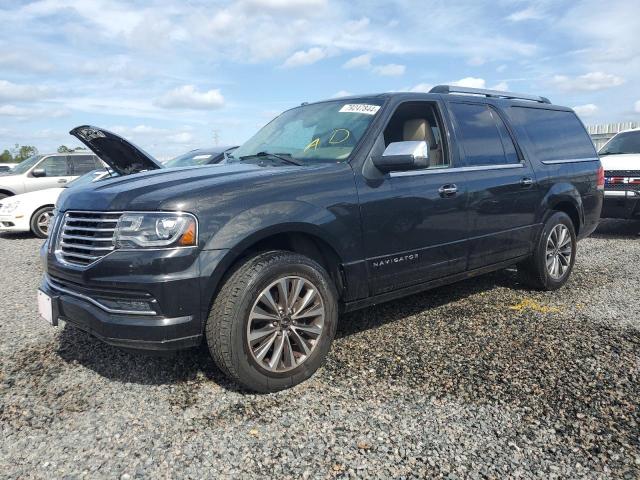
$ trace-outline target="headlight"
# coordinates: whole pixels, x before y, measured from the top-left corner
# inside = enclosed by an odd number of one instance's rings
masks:
[[[0,206],[0,213],[7,214],[14,212],[20,205],[21,204],[20,200],[12,200],[8,198],[4,200]]]
[[[197,223],[194,215],[183,213],[157,212],[150,212],[146,213],[124,213],[120,218],[117,224],[114,235],[115,248],[141,248],[195,246],[197,242]]]

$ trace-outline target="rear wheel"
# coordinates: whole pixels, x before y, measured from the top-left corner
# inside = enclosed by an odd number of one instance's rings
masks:
[[[534,288],[544,290],[556,290],[563,286],[570,276],[575,260],[577,241],[574,226],[570,217],[563,212],[556,212],[546,221],[537,242],[533,256],[528,260],[518,265],[518,273],[522,282]]]
[[[313,260],[298,254],[282,251],[274,251],[261,254],[247,260],[234,271],[225,281],[213,304],[206,326],[206,336],[210,351],[217,365],[230,377],[245,388],[261,392],[272,392],[293,386],[309,378],[324,362],[335,334],[337,319],[337,295],[333,284],[327,272]]]
[[[42,238],[47,238],[48,235],[52,217],[53,217],[53,207],[43,207],[35,212],[32,217],[30,223],[31,230],[37,237]]]
[[[0,193],[0,201],[8,197],[9,197],[9,195],[2,193]]]

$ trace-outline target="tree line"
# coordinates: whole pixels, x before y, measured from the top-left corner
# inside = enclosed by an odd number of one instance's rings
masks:
[[[5,149],[0,155],[0,163],[19,163],[28,158],[39,153],[38,149],[34,146],[26,145],[21,145],[16,144],[12,149]],[[82,147],[70,148],[64,145],[62,145],[57,148],[57,153],[65,153],[86,150],[86,148]]]

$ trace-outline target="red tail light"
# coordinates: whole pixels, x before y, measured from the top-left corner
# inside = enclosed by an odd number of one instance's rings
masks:
[[[597,189],[600,190],[604,190],[605,182],[605,175],[603,166],[600,166],[598,170],[597,177]]]

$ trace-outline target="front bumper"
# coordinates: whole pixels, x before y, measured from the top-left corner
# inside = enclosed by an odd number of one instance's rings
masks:
[[[19,218],[14,215],[0,215],[0,232],[26,232],[30,231],[29,219],[24,216],[20,216]]]
[[[201,342],[203,330],[203,318],[201,298],[199,257],[195,249],[138,251],[114,251],[88,268],[78,269],[59,264],[45,243],[41,251],[46,273],[39,288],[51,297],[55,320],[59,318],[69,324],[85,331],[110,344],[122,347],[150,350],[172,350],[196,346]]]
[[[601,217],[604,218],[609,218],[632,219],[640,217],[640,194],[630,191],[626,192],[618,191],[605,191],[605,195]]]

